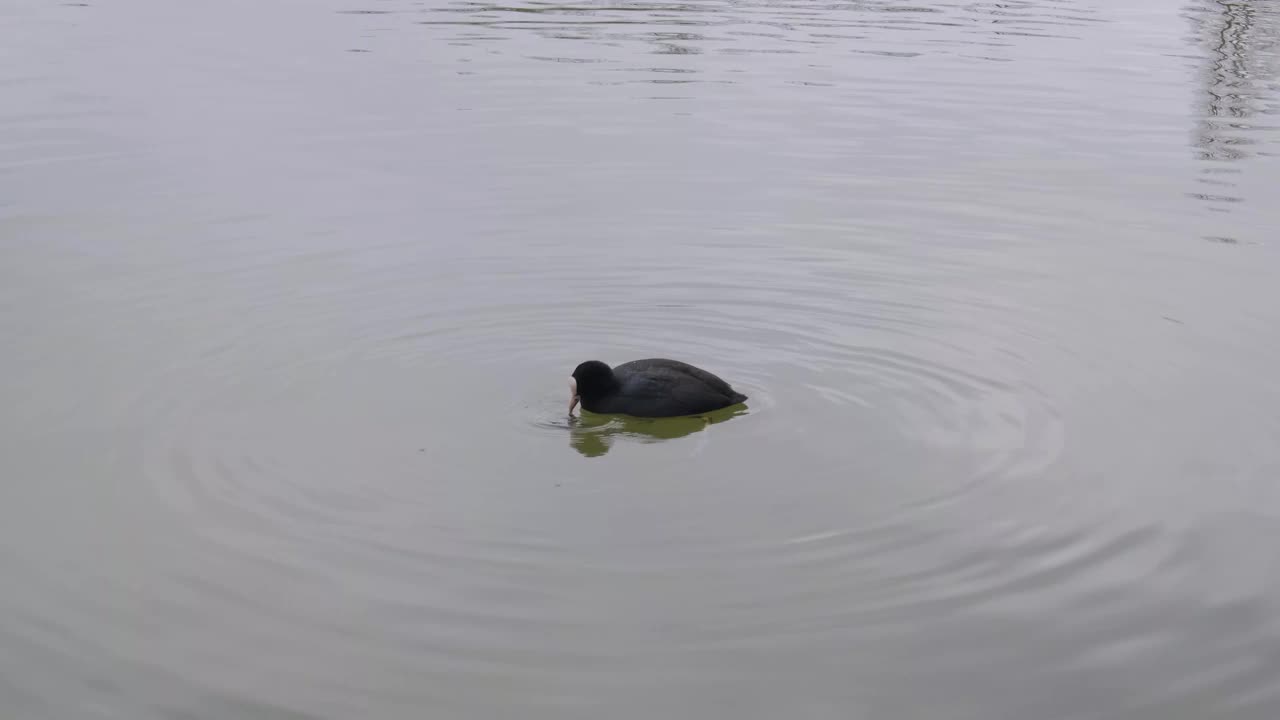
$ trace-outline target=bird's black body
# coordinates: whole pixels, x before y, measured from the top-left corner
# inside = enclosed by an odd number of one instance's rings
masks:
[[[698,414],[717,410],[744,402],[748,397],[734,390],[728,383],[711,373],[683,362],[665,359],[646,359],[625,363],[612,369],[602,362],[590,361],[579,365],[573,374],[581,404],[589,412],[604,414],[622,414],[640,417],[672,417]]]

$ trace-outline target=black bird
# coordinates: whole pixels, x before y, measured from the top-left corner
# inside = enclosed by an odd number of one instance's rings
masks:
[[[642,417],[675,417],[709,412],[744,402],[748,397],[736,391],[725,381],[711,373],[683,362],[665,359],[646,359],[629,362],[612,368],[600,361],[588,361],[577,366],[570,379],[571,398],[569,412],[581,401],[584,411],[605,414],[621,414]]]

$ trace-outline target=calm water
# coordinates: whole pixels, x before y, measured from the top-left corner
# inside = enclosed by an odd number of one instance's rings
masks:
[[[0,6],[0,712],[7,719],[446,718],[1184,719],[1280,717],[1280,11],[1269,0],[673,1],[226,0],[216,3],[9,0]],[[617,362],[654,355],[680,357],[721,374],[753,397],[746,410],[707,421],[566,420],[566,374],[583,359]]]

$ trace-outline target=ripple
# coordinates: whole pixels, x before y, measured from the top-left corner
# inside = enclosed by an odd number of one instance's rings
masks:
[[[618,43],[650,42],[656,45],[655,53],[702,53],[706,44],[729,44],[719,51],[730,54],[795,54],[813,52],[796,49],[757,47],[737,47],[733,45],[782,43],[788,45],[828,46],[839,37],[828,32],[833,29],[900,32],[904,31],[931,32],[939,29],[973,38],[958,43],[993,45],[989,40],[1009,36],[1067,38],[1071,35],[1045,31],[1049,28],[1067,28],[1101,22],[1074,3],[1026,3],[1013,10],[1007,4],[979,3],[941,3],[926,7],[902,7],[886,1],[836,4],[826,2],[666,3],[593,4],[584,6],[533,2],[521,5],[502,5],[465,1],[427,10],[433,19],[418,22],[429,27],[480,27],[510,30],[531,29],[542,34],[572,28],[588,35],[574,35],[573,40],[597,39]],[[696,35],[681,33],[680,45],[669,44],[664,36],[651,28],[668,26],[673,34],[691,26],[710,29]],[[860,52],[891,57],[914,57],[923,52],[902,53],[889,47],[855,49]],[[608,25],[642,25],[646,30],[635,34],[613,30]],[[843,36],[868,41],[871,35]],[[944,43],[957,43],[950,37]],[[952,52],[941,48],[933,52]]]
[[[199,365],[176,368],[168,381],[161,377],[130,413],[145,414],[160,431],[148,436],[147,465],[162,497],[189,518],[220,519],[227,526],[207,528],[217,543],[235,542],[240,552],[266,551],[245,537],[291,542],[353,543],[424,508],[425,499],[401,477],[414,463],[452,457],[447,445],[401,433],[351,449],[333,445],[333,437],[360,437],[391,397],[360,399],[350,369],[371,366],[405,381],[457,373],[476,379],[492,372],[479,399],[505,397],[497,409],[505,432],[531,443],[566,442],[581,455],[601,457],[619,443],[638,446],[677,443],[682,459],[714,451],[716,444],[766,443],[788,431],[810,431],[804,416],[867,430],[892,452],[951,458],[947,473],[927,461],[913,482],[867,506],[893,523],[924,522],[926,516],[962,516],[993,501],[987,495],[1052,468],[1062,451],[1061,417],[1049,399],[1011,374],[1021,361],[1013,354],[997,365],[944,338],[943,328],[955,329],[957,317],[908,294],[892,300],[892,276],[878,276],[879,297],[847,298],[849,275],[837,269],[857,266],[843,252],[794,258],[785,250],[777,260],[737,268],[723,279],[694,281],[680,265],[638,260],[614,272],[591,272],[560,257],[530,258],[509,282],[530,294],[524,302],[454,304],[423,313],[422,294],[384,285],[377,272],[369,277],[367,304],[382,308],[379,322],[356,329],[349,342],[317,354],[260,358],[249,381],[222,364],[245,362],[251,340],[281,333],[300,339],[342,319],[328,311],[289,317],[291,328],[277,323],[270,312],[240,330],[241,336],[210,341]],[[564,415],[563,377],[574,364],[593,355],[615,362],[651,354],[673,354],[716,370],[752,397],[747,408],[705,421],[568,420]],[[457,259],[445,273],[459,278],[492,276],[496,259]],[[716,534],[686,534],[684,541],[746,554],[737,537]],[[514,527],[478,529],[473,542],[520,538]],[[371,452],[392,480],[362,475]],[[463,401],[467,388],[432,387],[448,403]],[[325,406],[348,408],[349,417],[323,415]],[[656,295],[665,299],[661,306],[626,298]],[[173,392],[176,385],[202,388],[199,394]],[[451,533],[449,521],[436,517],[438,532]],[[412,419],[408,405],[397,416]],[[557,289],[572,286],[572,299]]]

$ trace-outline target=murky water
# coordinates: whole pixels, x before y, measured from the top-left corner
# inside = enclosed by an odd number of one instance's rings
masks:
[[[1172,0],[515,2],[355,0],[16,2],[0,7],[0,702],[4,718],[784,718],[1274,718],[1280,716],[1280,323],[1280,5],[1265,1]],[[694,420],[565,419],[565,378],[576,363],[657,355],[702,364],[751,395],[747,409]]]

